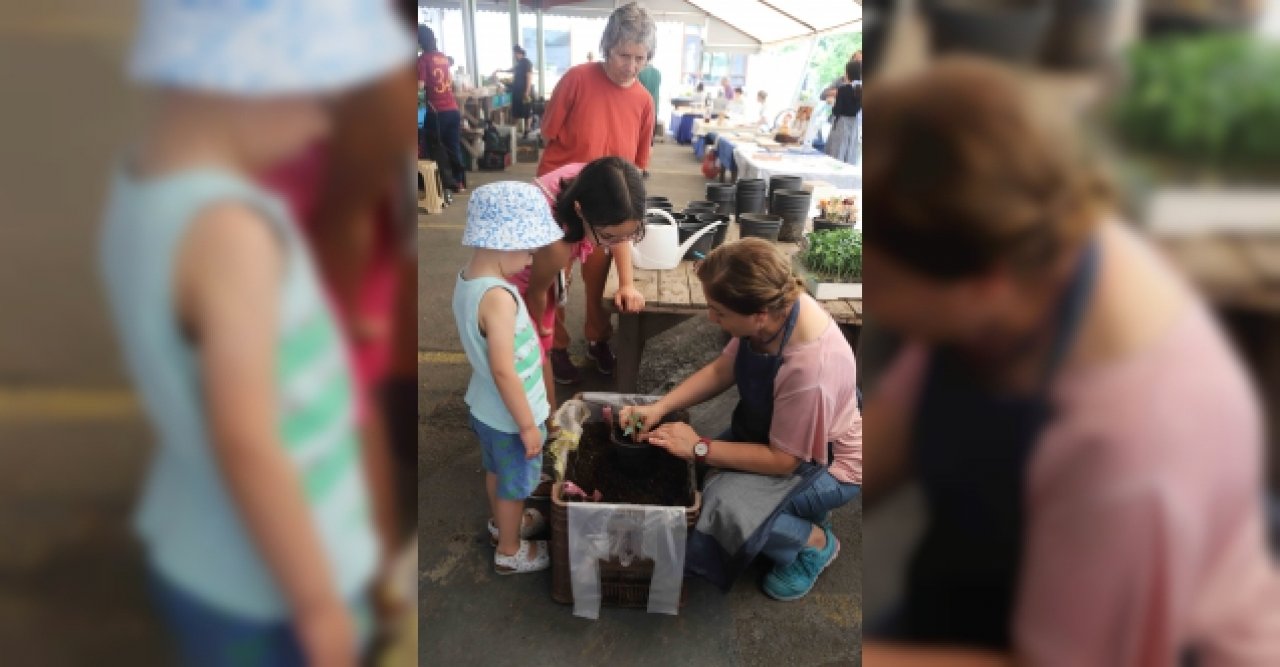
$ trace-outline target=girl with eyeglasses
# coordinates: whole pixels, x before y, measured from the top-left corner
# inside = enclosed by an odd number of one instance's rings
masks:
[[[556,307],[566,302],[568,282],[574,261],[583,262],[598,248],[608,251],[643,237],[643,221],[646,192],[641,171],[633,164],[617,157],[606,157],[587,163],[571,163],[533,180],[546,197],[556,220],[565,231],[564,238],[538,250],[530,267],[510,280],[519,287],[537,327],[540,342],[545,354],[553,347]],[[643,308],[643,299],[632,284],[630,262],[619,262],[619,288],[615,299],[620,310],[632,312]],[[549,360],[544,360],[548,365],[544,374],[549,396],[554,396],[553,375]]]

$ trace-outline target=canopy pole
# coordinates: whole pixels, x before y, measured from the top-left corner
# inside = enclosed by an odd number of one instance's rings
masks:
[[[476,7],[475,0],[462,0],[461,5],[464,28],[464,42],[469,71],[473,87],[479,87],[480,81],[478,54],[476,47],[475,34],[476,23],[475,18]]]
[[[538,73],[538,95],[544,99],[548,96],[545,85],[545,43],[542,2],[539,0],[536,10],[536,30]]]
[[[792,104],[798,107],[801,101],[800,96],[803,86],[812,58],[818,40],[819,39],[815,36],[810,38],[810,42],[804,62],[801,74],[798,78],[791,100]]]
[[[520,29],[519,25],[520,5],[519,7],[520,0],[510,0],[510,19],[511,41],[513,47],[519,45]]]

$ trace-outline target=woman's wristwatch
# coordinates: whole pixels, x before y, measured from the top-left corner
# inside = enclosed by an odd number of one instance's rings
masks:
[[[699,440],[694,446],[693,450],[695,457],[695,461],[699,464],[706,464],[709,453],[712,440],[709,438],[704,436],[699,438]]]

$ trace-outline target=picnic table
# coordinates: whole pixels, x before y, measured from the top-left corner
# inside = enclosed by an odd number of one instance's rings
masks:
[[[619,325],[614,347],[617,363],[615,373],[617,385],[616,391],[627,393],[636,391],[640,365],[646,343],[655,336],[692,317],[705,317],[707,310],[705,297],[691,261],[682,261],[675,269],[667,270],[634,269],[634,284],[644,297],[646,304],[642,312],[630,314],[619,313]],[[841,299],[819,302],[842,328],[860,328],[862,321],[862,299]],[[617,312],[612,297],[619,283],[615,266],[610,273],[605,291],[605,307],[611,312]],[[737,223],[730,223],[725,242],[738,240],[738,228]],[[779,248],[789,256],[797,250],[796,244],[778,243]]]

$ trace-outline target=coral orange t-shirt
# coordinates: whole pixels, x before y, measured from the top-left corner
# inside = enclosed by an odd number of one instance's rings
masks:
[[[627,87],[619,86],[609,79],[602,63],[584,63],[571,68],[558,83],[547,105],[541,131],[547,145],[536,173],[541,176],[568,164],[578,162],[586,163],[602,157],[617,156],[632,162],[642,169],[647,168],[655,117],[653,101],[646,89],[637,80]]]

